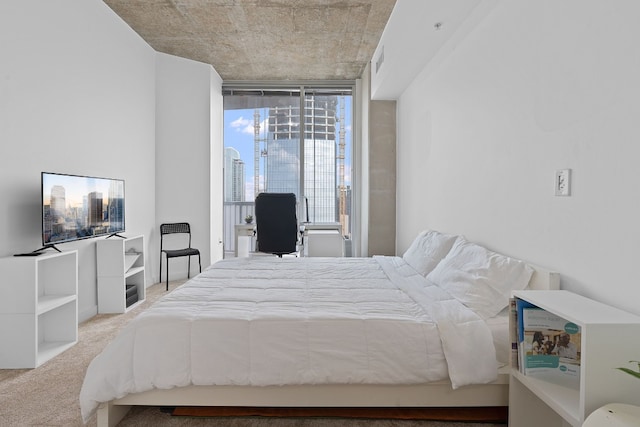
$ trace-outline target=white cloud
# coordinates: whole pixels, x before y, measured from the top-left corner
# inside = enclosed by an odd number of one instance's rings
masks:
[[[235,120],[230,123],[231,127],[237,130],[238,132],[252,135],[254,131],[253,121],[242,117],[242,116]]]
[[[230,126],[235,129],[239,132],[245,134],[254,135],[254,130],[253,119],[247,119],[241,116],[237,119],[231,122]],[[262,134],[266,128],[267,124],[267,118],[260,123],[261,129]]]
[[[239,118],[235,120],[230,123],[231,127],[235,128],[239,128],[244,127],[250,124],[251,123],[250,120],[243,118],[245,117],[240,116]]]

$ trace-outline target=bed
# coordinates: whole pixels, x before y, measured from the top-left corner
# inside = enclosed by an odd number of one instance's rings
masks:
[[[387,407],[508,406],[508,299],[514,289],[558,289],[558,274],[486,249],[461,237],[427,229],[419,234],[403,256],[362,258],[292,258],[258,257],[227,259],[218,262],[167,295],[129,323],[109,345],[89,364],[80,395],[81,412],[85,422],[97,412],[98,426],[114,426],[133,405],[176,406],[307,407]]]

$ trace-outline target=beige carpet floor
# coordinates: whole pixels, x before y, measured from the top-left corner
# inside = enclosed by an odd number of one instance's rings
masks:
[[[147,308],[166,292],[164,283],[147,288],[147,300],[126,314],[100,314],[79,325],[79,341],[75,346],[35,369],[0,370],[0,427],[67,427],[82,426],[78,398],[85,371],[89,363],[113,338],[122,327],[136,315]],[[174,417],[156,407],[138,407],[131,410],[118,426],[154,427],[165,426],[260,427],[388,427],[392,426],[409,427],[496,427],[504,424],[488,424],[406,420],[378,420],[311,417],[307,418],[235,417],[210,417],[204,418]],[[170,291],[184,282],[170,282]],[[95,415],[86,425],[92,427],[96,425]]]

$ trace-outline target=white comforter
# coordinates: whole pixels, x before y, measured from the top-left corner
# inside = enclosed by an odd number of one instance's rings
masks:
[[[465,385],[491,382],[497,378],[497,363],[490,329],[476,314],[419,275],[399,257],[351,258],[315,258],[283,259],[256,257],[220,261],[160,300],[129,323],[88,367],[80,395],[82,417],[87,422],[100,403],[155,388],[163,389],[191,385],[266,385],[348,383],[399,384],[425,383],[450,378],[454,388]]]

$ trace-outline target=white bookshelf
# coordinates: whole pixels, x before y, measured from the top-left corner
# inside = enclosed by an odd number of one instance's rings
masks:
[[[145,268],[144,237],[141,235],[128,238],[121,238],[116,236],[97,241],[97,271],[98,293],[98,313],[123,313],[130,310],[145,300],[146,296],[145,281]],[[131,286],[135,286],[136,301],[132,303],[127,303],[127,288]]]
[[[3,275],[3,283],[0,288],[0,368],[7,369],[35,368],[76,344],[78,339],[77,291],[78,287],[78,264],[77,250],[58,253],[45,253],[38,256],[20,257],[6,257],[0,259],[0,269]]]
[[[640,404],[640,381],[614,368],[619,367],[633,367],[627,362],[640,359],[640,317],[565,290],[549,291],[516,291],[514,295],[581,327],[581,360],[579,381],[560,377],[542,378],[523,375],[514,366],[511,370],[509,396],[509,426],[530,427],[543,425],[547,427],[580,427],[589,414],[605,404],[614,403]]]

